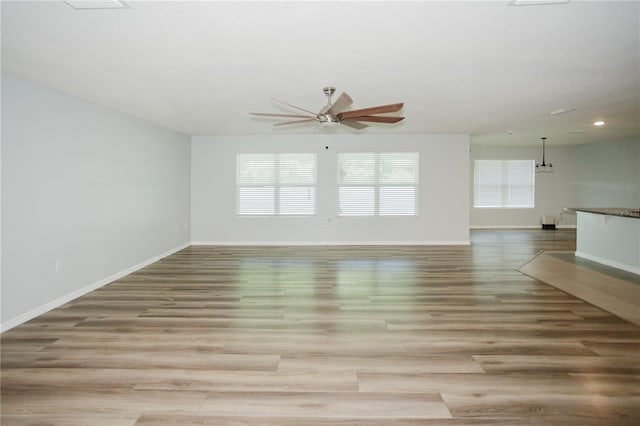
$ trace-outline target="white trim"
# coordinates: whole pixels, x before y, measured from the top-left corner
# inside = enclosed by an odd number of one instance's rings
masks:
[[[542,225],[541,224],[537,225],[474,225],[470,226],[470,229],[542,229]],[[575,229],[577,225],[557,225],[557,228],[564,228]]]
[[[541,225],[501,225],[474,225],[469,227],[471,228],[469,229],[541,229]]]
[[[618,269],[640,275],[640,268],[618,262],[615,261],[584,253],[585,252],[576,251],[575,256],[591,261],[595,262]]]
[[[19,325],[88,293],[138,270],[162,259],[181,250],[190,246],[190,243],[185,243],[158,255],[102,279],[47,303],[4,322],[0,323],[0,334]]]
[[[470,240],[461,240],[459,241],[192,241],[192,245],[197,246],[335,246],[350,245],[373,246],[405,246],[428,245],[448,246],[455,245],[470,245]]]

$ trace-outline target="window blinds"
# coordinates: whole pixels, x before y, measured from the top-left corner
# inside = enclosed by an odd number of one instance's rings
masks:
[[[343,216],[404,215],[416,215],[417,211],[418,153],[404,152],[396,153],[339,153],[338,158],[338,181],[339,215]]]
[[[535,160],[474,160],[474,207],[483,208],[534,208]]]
[[[316,213],[317,157],[315,153],[265,153],[263,154],[238,154],[236,159],[237,213],[241,215],[312,215]]]

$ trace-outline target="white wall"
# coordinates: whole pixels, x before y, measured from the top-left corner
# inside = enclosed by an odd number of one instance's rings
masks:
[[[319,133],[315,135],[277,135],[194,137],[192,141],[192,241],[202,243],[272,243],[326,244],[425,243],[464,244],[469,243],[469,139],[467,135],[422,135],[400,134],[395,135]],[[314,152],[318,154],[318,214],[312,217],[274,217],[260,218],[238,217],[235,210],[235,154],[252,152]],[[403,151],[420,152],[419,214],[415,217],[337,217],[337,153],[342,152],[385,152]]]
[[[190,238],[190,138],[185,136],[22,80],[3,75],[2,84],[2,328],[7,329],[118,275],[188,243]],[[63,269],[56,273],[56,261]]]
[[[557,217],[564,207],[621,207],[636,208],[640,207],[640,139],[621,141],[556,147],[547,145],[547,163],[550,158],[556,170],[552,174],[536,173],[535,192],[535,209],[479,209],[473,207],[473,164],[475,159],[534,159],[541,162],[541,146],[472,146],[470,168],[470,202],[471,210],[470,219],[471,227],[539,227],[542,215],[553,215]],[[559,226],[575,226],[576,221],[575,215],[565,215]]]
[[[578,207],[621,207],[636,208],[640,207],[640,139],[634,139],[610,143],[587,144],[576,147],[573,157],[576,162],[576,170],[575,189]]]
[[[541,227],[541,216],[553,216],[560,217],[560,213],[564,207],[575,207],[577,202],[574,183],[575,169],[574,153],[575,148],[566,146],[549,147],[547,143],[546,162],[554,165],[555,171],[551,173],[538,173],[535,177],[535,207],[528,209],[499,209],[473,208],[473,173],[474,161],[478,159],[516,160],[535,159],[537,163],[541,162],[542,152],[542,146],[472,146],[471,150],[470,173],[470,191],[469,196],[471,209],[470,222],[472,227]],[[564,219],[560,222],[558,226],[575,226],[575,215],[564,215]]]

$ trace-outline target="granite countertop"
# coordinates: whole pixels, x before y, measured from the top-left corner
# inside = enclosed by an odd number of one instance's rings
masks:
[[[567,207],[562,210],[567,213],[585,212],[590,213],[606,215],[613,216],[625,217],[636,218],[640,219],[640,208],[589,208]]]

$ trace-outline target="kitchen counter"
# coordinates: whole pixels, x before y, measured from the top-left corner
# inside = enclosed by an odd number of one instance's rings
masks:
[[[577,217],[576,256],[640,275],[640,219],[640,209],[622,208],[564,208],[565,213],[575,213]]]
[[[584,212],[604,215],[636,218],[640,219],[640,209],[622,208],[564,208],[565,213],[575,214],[577,212]]]

